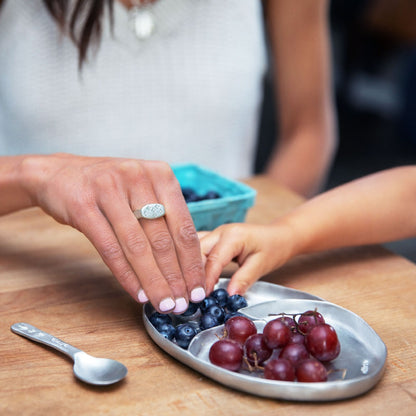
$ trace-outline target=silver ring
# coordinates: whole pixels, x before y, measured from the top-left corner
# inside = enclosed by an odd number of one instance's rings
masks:
[[[165,214],[165,209],[164,205],[156,203],[151,203],[153,204],[147,204],[142,207],[142,208],[134,210],[133,212],[136,218],[139,219],[143,218],[146,219],[156,219],[164,216]]]

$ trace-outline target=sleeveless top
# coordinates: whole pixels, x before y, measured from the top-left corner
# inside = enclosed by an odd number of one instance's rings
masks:
[[[132,31],[127,10],[120,2],[114,2],[114,22],[111,28],[107,11],[104,21],[101,41],[95,49],[91,48],[88,58],[82,69],[78,70],[78,51],[70,39],[61,33],[41,0],[6,0],[0,12],[0,155],[29,154],[43,154],[59,152],[87,155],[125,157],[166,161],[172,164],[197,163],[233,178],[242,178],[251,174],[256,143],[260,108],[262,99],[262,83],[267,64],[261,0],[157,0],[152,7],[156,22],[156,31],[148,40],[140,41]]]

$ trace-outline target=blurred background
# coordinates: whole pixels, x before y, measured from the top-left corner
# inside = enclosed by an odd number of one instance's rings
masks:
[[[330,14],[333,57],[334,83],[338,121],[339,143],[337,155],[327,183],[327,189],[365,175],[384,169],[416,162],[416,0],[332,0]],[[276,129],[274,117],[274,104],[270,79],[265,79],[265,95],[256,167],[258,173],[267,161],[267,157]],[[411,260],[416,262],[416,238],[385,244],[387,248]]]

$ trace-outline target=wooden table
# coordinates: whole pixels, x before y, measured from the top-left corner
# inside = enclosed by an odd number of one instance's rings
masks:
[[[148,416],[163,415],[321,415],[416,415],[416,265],[378,246],[345,249],[297,258],[264,279],[320,296],[355,312],[371,325],[387,345],[388,355],[386,372],[380,383],[367,394],[347,401],[323,403],[292,403],[252,396],[229,389],[210,380],[167,355],[153,343],[143,327],[141,309],[120,287],[85,237],[70,227],[60,225],[36,208],[0,218],[0,415],[133,415]],[[76,380],[72,373],[72,362],[59,353],[15,335],[10,330],[11,323],[26,321],[94,355],[119,359],[129,368],[129,374],[124,381],[112,387],[92,387]],[[247,221],[266,223],[278,214],[284,213],[302,201],[297,195],[275,186],[261,176],[248,181],[258,192],[257,204],[249,213]]]

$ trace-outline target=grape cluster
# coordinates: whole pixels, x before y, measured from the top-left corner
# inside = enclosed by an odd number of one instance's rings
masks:
[[[162,336],[174,342],[182,348],[186,349],[196,334],[203,330],[220,325],[228,321],[232,317],[241,315],[238,310],[247,306],[247,300],[242,296],[237,294],[230,296],[225,289],[219,288],[214,291],[200,303],[190,303],[188,308],[182,315],[162,314],[158,312],[153,312],[149,317],[150,322]]]
[[[310,310],[302,313],[290,315],[284,314],[267,322],[262,333],[258,332],[254,322],[243,316],[232,317],[224,324],[224,336],[212,345],[209,352],[209,359],[213,364],[232,371],[238,371],[245,366],[249,371],[260,371],[266,379],[286,381],[313,382],[327,381],[328,373],[324,364],[334,359],[340,354],[340,344],[335,329],[327,323],[319,312]]]

